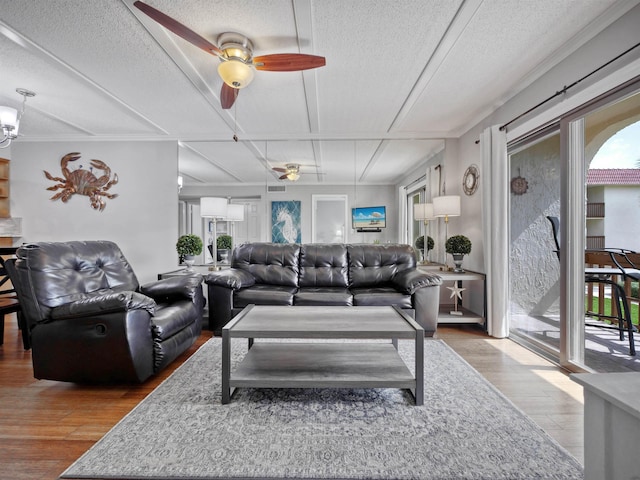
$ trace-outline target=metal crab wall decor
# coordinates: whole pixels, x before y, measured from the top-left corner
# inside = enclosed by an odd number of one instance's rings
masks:
[[[53,200],[61,199],[65,203],[75,194],[84,195],[90,197],[91,207],[100,211],[104,210],[106,203],[103,197],[111,199],[116,198],[117,194],[106,193],[112,186],[118,183],[118,176],[114,173],[111,180],[111,170],[103,161],[92,159],[90,162],[91,167],[87,170],[81,164],[77,170],[72,170],[68,167],[69,163],[78,160],[81,156],[79,152],[72,152],[64,156],[61,160],[61,169],[63,177],[55,177],[45,170],[44,173],[47,179],[58,182],[63,182],[47,188],[50,191],[62,190],[50,198]],[[93,173],[94,168],[104,172],[103,176],[98,177]]]

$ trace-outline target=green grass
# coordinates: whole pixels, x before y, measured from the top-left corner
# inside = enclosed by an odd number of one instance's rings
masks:
[[[632,322],[634,325],[638,325],[639,307],[637,303],[630,303],[630,306]],[[611,298],[604,298],[604,313],[610,316],[611,312]],[[593,307],[592,311],[598,312],[599,304],[599,298],[594,296],[593,301]],[[585,296],[585,312],[587,309],[587,299]]]

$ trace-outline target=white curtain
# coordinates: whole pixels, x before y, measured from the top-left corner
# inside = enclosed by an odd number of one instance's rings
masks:
[[[489,335],[500,338],[507,337],[509,333],[508,316],[508,299],[509,295],[508,272],[509,245],[508,218],[509,185],[506,140],[506,131],[499,131],[499,126],[493,126],[484,130],[480,138],[482,150],[482,195],[483,229],[485,271],[487,276],[487,327]]]

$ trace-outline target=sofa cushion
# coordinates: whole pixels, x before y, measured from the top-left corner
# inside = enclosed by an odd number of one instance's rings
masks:
[[[399,292],[393,287],[389,287],[379,286],[380,287],[356,288],[352,288],[351,291],[353,293],[354,303],[355,306],[380,306],[397,305],[401,308],[410,309],[412,306],[411,295],[406,294]]]
[[[309,244],[301,246],[300,255],[300,278],[299,283],[300,287],[348,287],[348,259],[346,246],[342,244]]]
[[[251,304],[264,305],[293,305],[293,298],[298,288],[273,285],[257,285],[234,292],[233,297],[233,304],[234,308],[243,308]]]
[[[298,287],[300,245],[294,244],[254,243],[237,246],[233,252],[231,268],[245,270],[253,276],[256,284],[276,285]]]
[[[194,323],[194,318],[202,317],[195,304],[190,300],[185,299],[157,305],[156,311],[152,319],[152,326],[153,338],[162,341],[166,340],[188,326]]]
[[[316,305],[329,306],[353,306],[353,296],[347,288],[321,287],[307,287],[305,288],[300,288],[294,296],[294,305],[303,305],[312,306]]]
[[[350,286],[354,288],[373,287],[390,283],[395,275],[405,270],[416,269],[416,258],[414,249],[410,245],[396,244],[373,245],[369,244],[347,245],[349,260],[349,274]]]

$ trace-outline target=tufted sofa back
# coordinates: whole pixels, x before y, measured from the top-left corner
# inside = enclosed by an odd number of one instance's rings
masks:
[[[15,268],[21,288],[27,299],[27,305],[23,305],[32,321],[42,321],[48,318],[50,309],[68,303],[79,300],[98,290],[137,291],[139,283],[130,265],[117,245],[109,241],[74,241],[62,243],[46,242],[24,245],[17,250],[16,255]]]
[[[263,284],[298,287],[299,266],[300,244],[250,243],[236,247],[233,253],[231,267],[246,271],[254,277],[256,284]]]
[[[300,264],[300,274],[299,287],[348,287],[348,258],[346,245],[342,244],[305,244],[301,245]]]
[[[391,280],[393,276],[402,271],[416,267],[416,259],[415,252],[411,246],[400,244],[381,244],[377,245],[365,244],[353,244],[347,246],[349,258],[349,278],[351,287],[360,288],[383,285]]]

